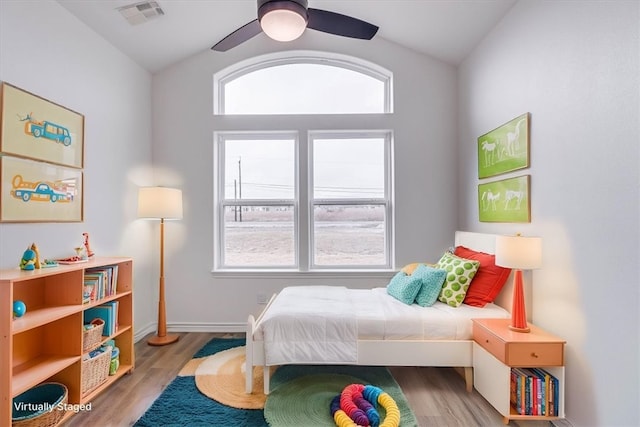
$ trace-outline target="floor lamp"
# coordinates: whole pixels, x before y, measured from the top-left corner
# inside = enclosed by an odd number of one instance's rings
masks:
[[[182,194],[181,190],[171,188],[159,187],[145,187],[139,189],[138,200],[138,218],[160,219],[160,265],[159,288],[158,319],[157,334],[148,340],[148,345],[160,346],[170,344],[175,342],[179,339],[179,335],[167,335],[166,330],[165,284],[164,271],[164,224],[165,220],[176,219],[182,219],[183,214],[182,205]]]
[[[522,271],[540,268],[542,261],[542,243],[541,238],[535,237],[523,237],[519,235],[513,236],[497,236],[495,248],[495,265],[514,269],[514,282],[510,329],[517,332],[531,332],[527,323]]]

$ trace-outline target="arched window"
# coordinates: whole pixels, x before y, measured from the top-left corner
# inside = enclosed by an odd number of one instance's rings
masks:
[[[223,115],[240,114],[375,114],[392,113],[391,92],[392,76],[390,72],[371,63],[354,58],[337,55],[303,53],[284,56],[270,56],[265,59],[237,64],[214,75],[214,86],[217,92],[214,113]]]
[[[289,52],[251,59],[223,70],[214,76],[214,112],[218,115],[237,115],[233,122],[239,128],[216,131],[214,137],[214,153],[216,160],[214,183],[215,270],[270,270],[314,271],[343,269],[354,270],[391,269],[393,256],[392,162],[393,132],[388,129],[371,129],[371,116],[392,113],[392,74],[380,67],[356,58],[330,54]],[[255,115],[273,117],[262,120]]]

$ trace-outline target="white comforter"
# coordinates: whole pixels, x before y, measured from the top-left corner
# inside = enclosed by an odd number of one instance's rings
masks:
[[[354,314],[354,304],[347,288],[326,286],[308,286],[306,287],[289,287],[282,290],[271,305],[260,323],[265,343],[265,360],[267,365],[273,365],[289,363],[355,363],[357,359],[357,320]]]
[[[267,365],[294,363],[316,363],[320,364],[343,363],[358,363],[357,340],[471,340],[471,319],[483,317],[499,318],[509,316],[508,312],[500,307],[492,304],[479,308],[463,304],[457,309],[437,301],[432,307],[421,307],[416,304],[407,305],[388,295],[385,288],[365,289],[351,289],[333,286],[300,286],[284,288],[264,314],[257,327],[254,339],[264,340],[265,360]]]

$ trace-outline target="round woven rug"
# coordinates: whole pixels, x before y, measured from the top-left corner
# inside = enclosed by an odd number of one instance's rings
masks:
[[[263,367],[254,367],[253,377],[254,381],[252,394],[245,394],[245,347],[241,346],[222,351],[201,359],[194,372],[196,387],[206,396],[228,406],[241,409],[261,409],[265,406],[266,396],[263,392]]]
[[[348,384],[361,383],[361,379],[352,376],[340,374],[319,374],[317,375],[305,375],[286,382],[286,386],[278,387],[270,393],[265,405],[264,414],[267,423],[273,427],[289,427],[312,426],[316,427],[336,425],[330,413],[330,404],[332,399],[344,389]]]

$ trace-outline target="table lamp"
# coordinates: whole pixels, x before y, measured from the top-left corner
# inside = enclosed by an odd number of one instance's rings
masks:
[[[164,224],[165,220],[178,219],[182,219],[183,214],[182,203],[182,194],[181,190],[171,188],[159,187],[144,187],[139,189],[138,200],[138,218],[160,219],[160,265],[159,288],[158,319],[157,334],[148,340],[148,345],[160,346],[170,344],[175,342],[179,339],[179,335],[167,335],[166,330],[165,285],[164,270]]]
[[[522,270],[528,270],[540,268],[542,260],[542,243],[541,238],[535,237],[524,237],[519,234],[515,236],[497,236],[495,244],[495,265],[514,269],[514,282],[510,329],[517,332],[521,332],[525,333],[531,331],[527,323],[523,284]]]

